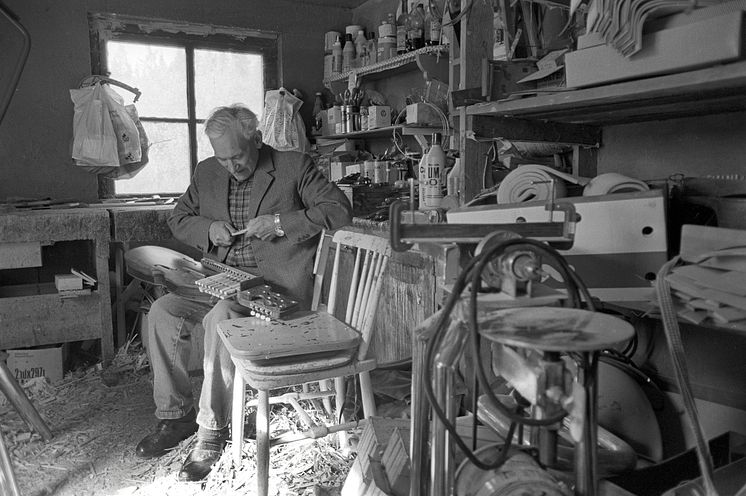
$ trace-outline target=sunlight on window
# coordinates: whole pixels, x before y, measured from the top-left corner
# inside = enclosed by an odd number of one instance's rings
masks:
[[[109,41],[107,45],[108,64],[111,77],[124,83],[137,88],[143,93],[136,104],[140,117],[176,118],[187,118],[186,63],[186,53],[184,48],[168,46],[116,41]],[[126,103],[131,103],[133,94],[115,87],[123,95]]]
[[[169,193],[181,193],[186,190],[191,174],[191,166],[189,128],[194,125],[196,132],[198,162],[214,154],[201,122],[216,107],[240,102],[252,109],[261,118],[264,96],[263,55],[230,51],[194,49],[194,111],[190,117],[187,95],[187,48],[125,41],[108,41],[107,46],[107,58],[110,77],[139,89],[143,93],[136,106],[150,143],[148,164],[132,179],[115,181],[115,190],[118,195]],[[114,86],[128,104],[132,101],[133,94]]]
[[[149,162],[134,178],[115,181],[116,193],[129,195],[136,194],[145,194],[166,193],[179,194],[184,192],[189,185],[190,175],[189,145],[188,128],[186,123],[157,122],[142,122],[150,143],[149,154]]]
[[[196,114],[198,119],[205,119],[215,107],[237,103],[242,103],[253,111],[261,118],[263,104],[264,92],[262,55],[197,49],[194,54],[195,64]]]

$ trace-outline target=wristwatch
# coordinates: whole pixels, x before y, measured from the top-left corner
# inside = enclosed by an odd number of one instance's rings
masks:
[[[280,214],[275,212],[274,217],[274,231],[276,235],[276,236],[280,237],[285,236],[285,232],[282,228],[280,220]]]

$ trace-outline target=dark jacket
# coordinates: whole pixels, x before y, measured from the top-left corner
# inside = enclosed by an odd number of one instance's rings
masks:
[[[310,304],[313,288],[313,261],[321,229],[337,229],[351,223],[351,206],[343,192],[320,173],[309,156],[298,152],[279,152],[264,144],[260,150],[248,207],[251,218],[261,215],[279,213],[285,236],[266,241],[253,237],[251,242],[258,266],[265,280],[275,289]],[[212,156],[198,164],[189,187],[179,200],[168,222],[175,238],[202,251],[205,255],[222,262],[226,259],[228,247],[213,247],[209,240],[209,225],[216,220],[230,221],[228,202],[230,173]]]

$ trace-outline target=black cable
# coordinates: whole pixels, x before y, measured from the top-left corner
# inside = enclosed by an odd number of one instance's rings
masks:
[[[471,343],[473,353],[476,347],[474,336],[479,334],[476,322],[476,289],[478,285],[473,282],[481,271],[474,271],[477,265],[483,270],[488,260],[499,251],[513,245],[524,244],[536,249],[551,258],[559,265],[562,276],[567,287],[568,297],[574,306],[579,306],[578,287],[592,309],[593,304],[587,289],[558,252],[549,246],[534,240],[520,238],[506,241],[471,259],[457,279],[436,323],[434,332],[426,347],[426,364],[433,364],[435,351],[439,347],[446,329],[446,325],[450,320],[450,315],[466,285],[467,280],[472,279],[472,290]],[[492,470],[499,467],[484,463],[469,449],[459,435],[455,427],[437,403],[432,385],[431,367],[425,367],[425,377],[424,386],[426,395],[434,412],[443,424],[454,442],[474,465],[483,470]],[[510,419],[511,423],[541,427],[556,424],[567,414],[563,411],[554,417],[543,419],[535,419],[515,414],[502,404],[492,392],[484,372],[477,348],[475,355],[477,376],[501,413]]]

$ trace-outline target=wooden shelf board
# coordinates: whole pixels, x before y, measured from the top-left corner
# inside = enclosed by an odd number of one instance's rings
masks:
[[[746,60],[687,72],[630,81],[583,89],[570,90],[507,101],[478,103],[467,107],[467,115],[488,115],[549,120],[559,122],[586,124],[602,124],[636,122],[742,110],[746,109]]]
[[[348,133],[332,135],[322,136],[317,137],[317,139],[330,139],[359,138],[374,138],[389,137],[394,130],[400,131],[402,135],[408,136],[427,135],[437,132],[443,133],[442,127],[421,127],[398,125],[384,127],[366,131],[359,131]]]
[[[416,62],[418,56],[430,54],[438,54],[447,57],[448,49],[448,45],[440,45],[436,46],[425,47],[370,65],[354,69],[350,71],[338,74],[324,80],[324,85],[328,87],[331,83],[346,82],[352,73],[356,73],[358,77],[364,77],[368,80],[380,79],[389,77],[399,73],[409,71]]]

